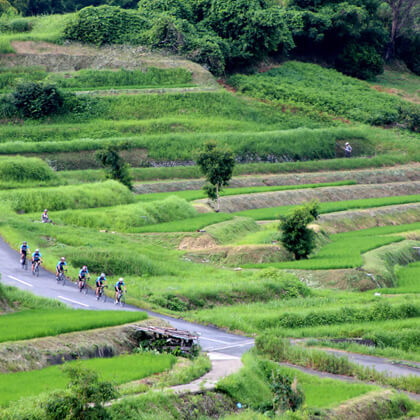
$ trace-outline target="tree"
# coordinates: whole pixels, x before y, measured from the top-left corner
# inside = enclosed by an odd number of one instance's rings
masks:
[[[60,420],[64,419],[71,420],[103,420],[111,418],[102,405],[107,401],[116,398],[117,394],[115,388],[111,383],[100,381],[96,372],[77,366],[67,366],[64,370],[71,379],[65,391],[60,391],[53,393],[44,406],[46,418],[50,420]]]
[[[387,61],[392,60],[395,54],[395,48],[396,40],[401,36],[403,31],[414,29],[416,22],[420,17],[420,7],[418,4],[418,0],[384,0],[389,5],[391,14],[391,26],[389,43],[388,44],[385,57]]]
[[[220,211],[220,192],[224,186],[227,186],[232,176],[235,163],[233,152],[230,149],[218,147],[214,140],[205,144],[203,149],[198,153],[197,163],[209,184],[204,186],[204,189],[210,199],[217,201],[216,212]]]
[[[129,166],[121,157],[118,152],[119,148],[123,148],[127,146],[121,144],[118,149],[117,145],[108,144],[104,149],[97,151],[96,155],[96,159],[105,167],[107,178],[115,179],[125,185],[131,190],[133,189],[132,178],[129,172]]]
[[[306,259],[315,247],[315,233],[307,227],[307,225],[317,219],[319,214],[319,204],[316,202],[311,202],[297,208],[291,214],[281,217],[281,222],[279,228],[282,232],[282,237],[281,239],[284,246],[289,252],[293,253],[296,260]]]

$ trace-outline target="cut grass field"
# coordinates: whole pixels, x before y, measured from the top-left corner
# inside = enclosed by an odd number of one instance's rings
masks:
[[[0,334],[0,342],[23,340],[39,337],[55,336],[56,335],[69,332],[119,325],[143,320],[147,318],[147,313],[138,311],[134,312],[116,311],[90,311],[66,309],[45,309],[29,310],[1,315]]]
[[[105,359],[100,358],[74,362],[67,362],[66,365],[76,363],[85,368],[91,369],[98,373],[100,379],[112,382],[117,385],[144,378],[154,374],[168,370],[172,367],[176,360],[174,356],[167,354],[139,353],[140,354],[126,355]],[[0,405],[5,406],[21,398],[39,395],[41,393],[64,389],[69,380],[67,376],[63,371],[61,366],[52,366],[45,369],[22,372],[0,374]]]

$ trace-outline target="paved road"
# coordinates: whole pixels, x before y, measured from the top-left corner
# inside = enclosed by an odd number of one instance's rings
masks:
[[[115,304],[110,300],[103,302],[98,302],[94,296],[91,289],[87,295],[80,293],[76,285],[67,283],[66,285],[56,284],[55,275],[41,268],[39,277],[32,276],[30,266],[27,271],[21,269],[19,262],[19,256],[18,252],[11,249],[0,237],[0,266],[1,282],[33,293],[40,296],[57,299],[62,302],[74,308],[90,310],[119,310],[140,311],[141,309],[127,305],[123,308]],[[230,334],[216,328],[203,326],[156,313],[149,311],[145,311],[150,315],[164,319],[170,323],[175,328],[186,330],[196,333],[200,336],[200,344],[203,350],[207,351],[218,352],[235,356],[240,356],[254,345],[253,339],[238,335]]]

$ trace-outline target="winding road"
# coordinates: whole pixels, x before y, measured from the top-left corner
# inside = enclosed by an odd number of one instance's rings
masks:
[[[56,283],[55,275],[41,268],[39,277],[33,277],[29,266],[27,271],[20,268],[18,252],[12,249],[4,240],[0,238],[0,266],[1,282],[33,293],[39,296],[56,299],[74,308],[90,310],[118,310],[141,311],[141,309],[127,305],[123,308],[115,304],[111,298],[107,302],[97,301],[91,289],[87,295],[80,293],[76,285],[67,282],[64,286]],[[163,319],[170,323],[175,328],[189,331],[199,335],[199,343],[204,351],[222,353],[227,355],[239,357],[254,345],[254,340],[248,337],[227,333],[217,328],[200,325],[149,311],[145,311],[151,316]]]
[[[18,252],[12,249],[4,240],[0,238],[0,266],[1,282],[33,293],[40,296],[56,299],[74,308],[89,310],[118,310],[143,311],[136,307],[127,305],[123,309],[118,305],[114,305],[113,300],[109,299],[106,303],[97,301],[91,289],[87,295],[80,293],[76,285],[68,283],[64,286],[56,283],[55,275],[41,268],[39,277],[33,277],[29,268],[26,272],[20,266]],[[175,328],[196,333],[199,337],[199,343],[204,351],[214,354],[218,354],[221,359],[226,361],[240,358],[245,352],[254,346],[254,340],[251,338],[225,332],[215,327],[205,326],[149,311],[145,311],[151,316],[166,320]],[[339,356],[346,356],[353,362],[395,376],[407,376],[411,375],[420,376],[420,364],[413,363],[409,366],[402,364],[396,363],[389,359],[334,350],[324,350]],[[304,368],[299,368],[310,374],[314,374],[322,377],[323,373],[314,371]]]

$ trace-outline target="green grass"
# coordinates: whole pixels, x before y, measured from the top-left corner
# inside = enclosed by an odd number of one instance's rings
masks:
[[[0,192],[0,199],[3,203],[7,203],[14,210],[20,212],[28,212],[43,211],[45,207],[50,210],[60,210],[67,209],[86,208],[130,203],[134,201],[134,196],[127,188],[117,181],[107,181],[100,184],[89,184],[59,187],[38,188],[38,189],[31,188],[6,191]]]
[[[115,229],[121,231],[129,231],[143,226],[152,225],[159,223],[169,222],[196,217],[198,214],[194,207],[182,199],[177,196],[170,196],[160,201],[140,202],[133,204],[124,205],[107,208],[98,208],[80,211],[71,210],[51,213],[50,217],[57,223],[69,224],[75,226],[81,226],[100,229]]]
[[[386,69],[382,75],[378,75],[375,80],[371,83],[375,86],[380,86],[386,89],[391,89],[397,95],[405,99],[420,99],[420,77],[413,73],[409,72],[405,72],[388,69]]]
[[[44,70],[28,68],[14,69],[0,68],[0,89],[4,91],[10,91],[19,83],[23,81],[43,81],[56,84],[60,88],[71,90],[81,90],[104,89],[127,88],[125,89],[139,88],[164,87],[193,86],[191,73],[185,69],[181,68],[167,69],[161,69],[150,67],[145,70],[128,70],[122,69],[114,71],[112,70],[82,70],[75,72],[69,72],[49,73]]]
[[[76,363],[85,368],[91,369],[97,372],[102,380],[110,381],[118,385],[127,382],[144,378],[154,374],[168,370],[172,367],[176,360],[174,356],[166,354],[138,353],[140,354],[125,355],[107,359],[100,358],[74,362],[69,362],[65,365]],[[65,388],[69,380],[63,371],[61,366],[52,366],[45,369],[23,372],[0,374],[0,405],[5,406],[18,399],[37,395],[45,392],[49,392]]]
[[[240,187],[242,188],[226,188],[221,192],[220,196],[228,196],[244,194],[250,194],[264,192],[268,192],[288,190],[308,189],[325,187],[336,186],[355,185],[357,181],[348,180],[346,181],[341,181],[325,183],[292,185],[272,186]],[[138,201],[149,201],[160,200],[172,196],[176,196],[184,199],[190,201],[207,198],[207,196],[205,192],[201,190],[188,190],[182,191],[139,194]]]
[[[147,314],[143,312],[103,311],[93,311],[62,309],[47,309],[43,310],[28,310],[9,314],[1,315],[0,334],[0,342],[23,340],[39,337],[53,336],[64,333],[105,327],[143,320],[147,318]]]
[[[333,69],[327,69],[315,64],[290,61],[278,67],[267,72],[249,76],[237,75],[230,78],[229,83],[243,93],[248,95],[281,103],[290,103],[344,117],[357,121],[374,125],[381,125],[404,122],[404,117],[399,108],[408,107],[408,103],[394,96],[374,90],[368,83],[342,74]],[[420,106],[412,104],[412,113],[420,113]]]
[[[304,260],[275,263],[270,265],[278,268],[287,268],[317,270],[320,269],[332,269],[360,267],[363,263],[362,254],[385,245],[404,240],[403,236],[397,236],[398,233],[406,232],[419,229],[420,223],[395,226],[389,226],[342,233],[331,235],[330,242],[320,248],[321,249],[308,259]],[[257,267],[261,268],[266,266],[266,264],[245,265],[248,267]]]
[[[399,205],[420,202],[420,195],[409,195],[403,196],[386,197],[365,199],[338,201],[340,202],[330,202],[320,203],[320,214],[323,214],[350,210],[363,209],[395,205]],[[253,218],[255,220],[278,220],[280,215],[285,215],[296,206],[280,206],[278,207],[266,208],[247,210],[234,213],[235,215]]]

